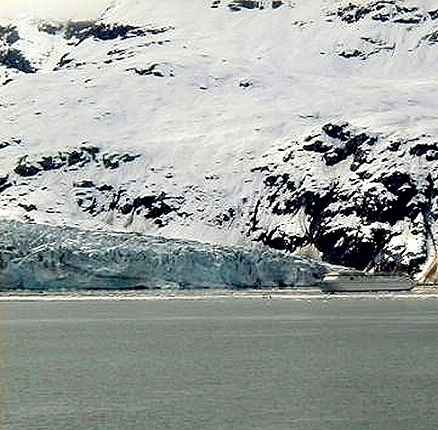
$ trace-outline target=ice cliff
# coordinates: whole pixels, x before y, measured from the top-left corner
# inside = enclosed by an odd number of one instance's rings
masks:
[[[163,1],[114,0],[99,15],[87,21],[52,22],[17,19],[0,25],[0,216],[9,219],[81,228],[131,232],[234,246],[256,244],[294,254],[310,248],[326,262],[366,269],[424,272],[435,257],[438,226],[438,99],[437,95],[438,5],[430,0],[313,0],[277,1],[185,0]]]
[[[309,286],[318,281],[326,270],[321,264],[302,258],[287,255],[261,247],[253,248],[214,246],[191,241],[165,239],[132,233],[89,232],[72,228],[55,227],[0,221],[0,289],[72,289],[89,288],[112,289],[135,288],[144,289],[167,288],[244,288]]]

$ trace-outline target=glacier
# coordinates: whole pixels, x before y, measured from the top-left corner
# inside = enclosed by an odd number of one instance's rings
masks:
[[[251,248],[215,246],[192,241],[174,240],[136,234],[90,231],[0,220],[0,290],[20,289],[27,290],[129,289],[186,288],[248,288],[309,286],[317,283],[327,270],[325,266],[315,261],[270,250],[259,246]]]

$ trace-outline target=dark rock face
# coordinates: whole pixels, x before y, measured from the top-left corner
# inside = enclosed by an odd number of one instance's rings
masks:
[[[0,48],[0,64],[10,69],[14,69],[20,72],[27,73],[35,73],[36,70],[29,60],[24,55],[21,51],[11,46],[21,39],[16,27],[11,25],[7,26],[0,26],[0,43],[2,41],[4,46]]]
[[[7,45],[11,45],[17,42],[20,38],[18,31],[16,27],[11,25],[5,26],[1,26],[0,24],[0,40],[4,41]]]
[[[259,169],[264,175],[265,190],[253,210],[251,219],[248,223],[248,235],[273,248],[294,251],[307,245],[314,245],[326,262],[364,269],[416,271],[427,258],[427,242],[433,240],[432,226],[438,219],[438,164],[429,154],[437,149],[435,142],[427,141],[428,137],[387,141],[377,133],[356,129],[347,122],[324,124],[319,131],[294,142],[294,148],[283,156],[281,161],[268,167]],[[411,156],[419,158],[418,163],[424,163],[424,169],[411,169],[412,161],[404,159]],[[384,161],[378,158],[388,151],[388,147],[392,147],[392,160]],[[303,166],[312,165],[312,169],[303,170]],[[303,157],[310,156],[308,162],[303,162]]]
[[[136,197],[132,201],[128,201],[119,208],[121,213],[125,215],[136,213],[143,212],[143,216],[147,219],[150,218],[155,219],[168,214],[174,210],[169,203],[172,198],[166,195],[166,193],[162,193],[158,195],[148,195]]]
[[[9,175],[5,175],[7,176],[0,176],[0,194],[4,191],[12,186],[12,185],[9,181]]]
[[[260,2],[256,1],[246,0],[238,0],[229,4],[228,7],[232,10],[237,11],[241,9],[241,8],[250,9],[255,9],[260,7]]]
[[[245,89],[247,89],[252,87],[256,84],[251,80],[241,80],[239,83],[239,87]]]
[[[12,48],[8,48],[0,52],[0,64],[8,68],[17,70],[24,73],[35,73],[36,70],[30,62],[30,61],[26,59],[22,52],[16,49]]]
[[[74,60],[73,58],[69,58],[69,53],[67,53],[63,55],[58,62],[54,70],[54,71],[59,70],[64,67],[72,63]]]
[[[309,151],[313,151],[323,153],[323,159],[328,167],[339,163],[352,155],[354,156],[354,162],[351,166],[351,170],[357,170],[358,166],[366,161],[367,147],[376,144],[377,138],[362,132],[358,133],[349,129],[348,123],[340,124],[333,124],[329,123],[322,127],[323,134],[315,136],[308,136],[303,148]]]
[[[357,49],[354,49],[350,50],[342,50],[338,55],[347,59],[351,58],[355,58],[366,59],[367,57],[366,53]]]
[[[166,77],[175,77],[174,72],[172,68],[167,67],[167,65],[157,64],[159,63],[154,63],[144,68],[130,68],[126,71],[134,71],[137,75],[144,76],[151,76],[163,78]]]
[[[127,153],[122,154],[114,153],[102,153],[100,148],[93,146],[82,146],[82,147],[63,152],[59,152],[56,154],[44,156],[37,160],[29,160],[28,156],[21,157],[13,171],[21,177],[29,177],[37,175],[42,172],[57,170],[64,168],[78,167],[81,168],[90,163],[101,165],[105,168],[110,169],[114,169],[119,168],[121,164],[131,162],[140,157],[140,155]]]
[[[18,203],[18,206],[25,210],[26,212],[30,212],[38,210],[37,209],[37,207],[33,204]]]
[[[221,227],[226,226],[226,225],[232,223],[235,218],[236,214],[236,210],[233,208],[227,208],[229,209],[215,216],[214,222],[215,224]]]
[[[75,184],[75,188],[79,190],[75,192],[76,203],[82,211],[94,217],[101,215],[115,214],[129,224],[133,222],[135,218],[139,217],[143,220],[152,220],[158,229],[167,225],[172,216],[178,216],[177,213],[184,202],[184,196],[171,196],[163,192],[155,194],[148,194],[134,195],[123,188],[115,189],[109,184],[96,185],[93,181],[85,180]]]
[[[409,151],[411,155],[422,156],[426,155],[426,159],[428,156],[430,161],[438,159],[438,142],[434,142],[432,143],[419,143],[412,146]]]
[[[75,46],[79,45],[87,39],[92,39],[100,41],[112,41],[117,39],[122,40],[133,38],[159,35],[174,30],[173,26],[147,26],[143,27],[114,23],[106,23],[99,21],[88,20],[88,21],[48,22],[42,22],[37,26],[38,31],[46,33],[52,36],[57,36],[62,37],[68,40],[68,45]],[[0,26],[0,66],[2,65],[9,69],[13,69],[23,73],[34,73],[38,72],[38,68],[28,59],[22,51],[12,46],[20,39],[19,32],[15,26]],[[54,69],[56,71],[65,68],[74,68],[86,65],[84,61],[78,61],[71,57],[71,53],[68,52],[62,55]],[[171,41],[167,39],[165,40],[150,40],[142,46],[162,45]],[[109,58],[103,63],[110,64],[111,62],[126,59],[122,52],[117,58]],[[9,77],[0,84],[6,85],[13,81]],[[152,75],[157,76],[161,72],[157,70],[150,70]],[[146,70],[138,70],[138,74],[148,74]],[[153,64],[153,68],[159,66]]]
[[[432,10],[428,12],[430,16],[431,19],[434,20],[438,19],[438,9],[434,10]]]
[[[267,7],[274,9],[276,9],[283,6],[284,2],[280,0],[268,1],[241,0],[235,0],[228,4],[229,9],[236,12],[245,9],[259,9],[261,10]],[[219,3],[214,3],[212,7],[218,7]]]
[[[141,37],[150,34],[154,35],[163,33],[175,29],[172,27],[160,27],[144,28],[136,26],[114,23],[110,24],[94,21],[70,21],[66,23],[52,23],[48,22],[40,24],[38,30],[53,35],[62,32],[65,38],[69,40],[75,40],[77,45],[90,37],[102,41],[118,39],[126,39],[136,37]]]
[[[438,30],[436,30],[426,35],[422,38],[420,43],[424,43],[428,45],[436,45],[434,44],[438,43]]]
[[[350,24],[355,23],[366,18],[369,18],[375,21],[386,22],[391,22],[399,24],[418,24],[424,21],[430,17],[428,13],[421,11],[420,8],[413,6],[412,7],[405,5],[401,0],[378,0],[367,4],[349,3],[348,5],[340,7],[335,14],[344,22]]]
[[[127,153],[123,154],[114,153],[112,154],[103,154],[102,161],[103,164],[105,168],[110,169],[116,169],[118,168],[122,165],[120,164],[129,163],[136,160],[138,158],[142,156],[138,154],[131,154]]]
[[[38,29],[40,32],[44,32],[51,35],[55,35],[63,30],[64,26],[62,23],[50,22],[42,22],[38,25]]]
[[[374,39],[367,37],[361,37],[362,45],[360,49],[356,48],[345,48],[338,51],[338,55],[346,59],[358,59],[364,61],[375,55],[383,53],[393,53],[396,47],[395,44],[388,44],[383,41]]]

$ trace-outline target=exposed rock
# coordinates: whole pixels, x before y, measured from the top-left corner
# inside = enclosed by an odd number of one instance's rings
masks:
[[[438,19],[438,9],[434,10],[432,10],[428,12],[430,16],[431,19],[434,20]]]
[[[346,48],[341,49],[338,51],[338,55],[346,59],[355,59],[366,60],[375,55],[383,53],[392,53],[395,49],[395,44],[388,44],[380,40],[376,40],[371,38],[366,37],[362,37],[360,47]]]
[[[425,43],[429,45],[436,45],[434,44],[438,43],[438,30],[436,30],[422,37],[421,42]]]
[[[144,76],[153,76],[162,78],[166,77],[174,77],[174,73],[173,68],[169,65],[165,64],[153,63],[145,68],[141,68],[137,67],[127,69],[127,71],[134,71],[137,75]]]
[[[0,65],[3,65],[8,68],[17,70],[24,73],[34,73],[37,71],[31,63],[23,54],[20,50],[13,48],[7,48],[0,51]]]
[[[85,212],[93,216],[104,214],[113,213],[120,217],[124,217],[127,223],[132,223],[135,217],[142,217],[143,220],[153,220],[159,229],[168,223],[168,216],[176,215],[184,202],[184,197],[180,196],[170,196],[165,193],[140,195],[133,196],[122,188],[115,191],[112,186],[105,185],[97,186],[90,181],[84,181],[76,185],[76,188],[87,189],[85,193],[76,194],[76,200],[79,207]]]
[[[3,141],[1,142],[0,143],[0,150],[3,149],[7,148],[7,147],[11,146],[11,143],[7,141]]]
[[[37,211],[37,207],[33,204],[18,203],[18,206],[22,208],[27,212]]]
[[[357,2],[348,4],[348,5],[339,7],[336,13],[341,20],[347,23],[352,24],[366,18],[369,18],[375,21],[386,22],[392,22],[400,24],[417,24],[426,20],[430,15],[414,6],[410,7],[405,5],[401,0],[378,0],[364,3]]]
[[[276,9],[282,6],[284,2],[280,0],[269,1],[263,0],[259,1],[249,0],[235,0],[228,4],[229,9],[232,11],[239,11],[242,9],[258,9],[262,10],[266,8]],[[213,5],[217,8],[220,3],[216,3]]]
[[[12,186],[12,184],[13,183],[9,182],[9,175],[3,176],[0,175],[0,194],[4,191]]]
[[[76,188],[94,188],[95,186],[94,182],[89,180],[83,180],[79,182],[76,182],[72,185]]]
[[[69,57],[69,53],[66,53],[61,57],[56,66],[54,69],[55,71],[60,69],[70,64],[74,61],[74,59]]]
[[[14,170],[15,173],[20,176],[25,177],[29,177],[34,176],[41,172],[43,169],[32,164],[26,161],[27,157],[22,157],[24,158],[20,159],[17,165]]]
[[[119,168],[121,164],[126,163],[128,163],[134,161],[138,158],[142,156],[138,154],[122,154],[114,153],[112,154],[103,154],[102,161],[105,168],[114,169],[115,169]]]
[[[39,25],[39,31],[45,32],[52,35],[62,32],[64,37],[68,40],[75,39],[80,43],[89,38],[93,38],[102,41],[118,39],[126,39],[136,37],[142,37],[150,34],[154,35],[164,33],[174,29],[174,27],[156,27],[144,28],[136,26],[113,23],[105,23],[91,20],[89,21],[70,21],[66,23],[62,23],[44,22]]]
[[[241,80],[239,83],[239,87],[244,88],[246,89],[254,86],[254,82],[251,80]]]
[[[11,25],[5,26],[0,25],[0,41],[4,41],[7,45],[11,45],[17,42],[20,38],[18,31],[16,26]]]
[[[119,168],[121,164],[132,162],[141,156],[137,154],[123,153],[125,154],[114,153],[110,154],[106,153],[101,154],[100,148],[93,146],[84,146],[69,151],[59,152],[53,155],[42,156],[40,160],[29,160],[28,156],[22,157],[18,162],[14,170],[15,173],[23,177],[29,177],[37,175],[41,172],[46,171],[52,171],[75,166],[82,167],[92,162],[98,164],[102,164],[104,168],[111,169]]]
[[[270,174],[265,173],[263,198],[256,204],[252,222],[248,225],[251,236],[271,247],[292,252],[309,245],[314,246],[328,262],[364,269],[417,271],[426,260],[428,254],[427,241],[434,238],[431,226],[437,219],[438,194],[437,183],[430,174],[426,179],[420,171],[404,170],[397,165],[377,164],[373,160],[387,143],[377,134],[355,128],[346,122],[324,124],[319,132],[313,133],[294,143],[309,152],[322,155],[320,169],[316,169],[317,175],[300,174],[290,164],[295,158],[287,153]],[[403,151],[407,145],[412,156],[421,157],[435,149],[437,144],[424,141],[427,137],[390,141],[394,152]],[[350,175],[340,173],[328,181],[324,172],[351,156]],[[268,224],[264,224],[265,219],[271,220]],[[295,145],[293,152],[298,151]]]
[[[216,216],[214,221],[217,225],[222,226],[233,221],[236,215],[236,210],[233,208],[229,208],[228,210]]]
[[[306,143],[302,146],[305,150],[323,153],[323,158],[327,166],[332,166],[344,160],[353,154],[355,162],[360,157],[364,160],[364,154],[363,149],[364,145],[374,145],[376,142],[376,138],[365,133],[361,132],[358,133],[351,129],[347,123],[339,124],[328,123],[322,127],[323,134],[314,137],[310,136],[306,138]]]

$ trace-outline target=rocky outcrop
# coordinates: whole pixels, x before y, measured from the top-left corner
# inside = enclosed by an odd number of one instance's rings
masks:
[[[395,141],[387,139],[380,134],[354,128],[348,123],[325,123],[321,129],[295,142],[293,150],[285,155],[281,161],[268,169],[264,181],[266,191],[254,210],[254,218],[249,230],[251,235],[269,246],[293,252],[307,245],[314,245],[326,261],[362,269],[417,271],[428,258],[428,243],[435,240],[432,226],[438,219],[438,193],[437,178],[438,166],[435,160],[437,144],[427,137]],[[304,151],[310,155],[306,164],[316,166],[311,170],[297,169],[293,159],[304,160],[298,151]],[[415,171],[410,168],[410,163],[424,163],[424,169]],[[276,220],[265,226],[264,219]],[[382,162],[381,157],[392,152],[392,156],[386,155],[386,162]],[[419,157],[418,161],[410,160],[410,156]]]
[[[398,24],[418,24],[426,20],[431,18],[431,15],[419,7],[406,5],[405,2],[398,0],[379,0],[368,2],[350,2],[348,5],[339,7],[336,14],[342,21],[349,24],[353,24],[367,18],[375,21],[379,21],[383,23],[390,22]]]
[[[18,31],[16,26],[12,25],[10,25],[4,26],[0,25],[0,41],[2,41],[8,45],[11,45],[17,42],[20,38]]]
[[[22,51],[12,46],[13,45],[20,40],[20,36],[17,27],[13,25],[3,26],[0,25],[0,65],[2,65],[9,69],[24,73],[35,73],[37,70],[31,62],[26,57]],[[11,81],[6,80],[2,83],[5,85]]]
[[[228,8],[232,11],[237,12],[243,9],[257,9],[262,10],[268,8],[276,9],[283,6],[284,2],[280,0],[268,1],[264,0],[260,1],[246,0],[235,0],[227,4]],[[220,2],[213,2],[213,6],[217,7]]]
[[[175,73],[172,66],[169,64],[162,64],[154,63],[143,68],[137,67],[132,68],[128,68],[127,71],[132,71],[136,74],[140,76],[149,76],[162,78],[167,77],[175,77]]]
[[[105,41],[118,39],[123,40],[136,37],[143,37],[150,34],[154,35],[163,33],[175,29],[172,27],[152,27],[146,28],[135,26],[116,23],[108,23],[93,21],[70,21],[66,23],[43,22],[38,27],[39,31],[54,35],[61,33],[65,39],[74,41],[75,44],[80,44],[85,40],[91,38],[98,40]]]
[[[139,218],[143,221],[148,220],[152,221],[157,228],[161,228],[168,224],[173,217],[178,216],[178,212],[184,202],[184,196],[172,196],[168,195],[164,192],[157,194],[151,194],[133,195],[122,186],[117,189],[108,184],[102,184],[98,185],[90,180],[84,180],[75,184],[74,196],[77,204],[82,211],[94,217],[101,215],[108,218],[109,216],[124,220],[124,225],[130,225],[134,222],[134,218]]]
[[[46,172],[60,169],[77,167],[81,168],[90,163],[101,164],[104,168],[111,169],[119,168],[121,164],[132,162],[142,155],[126,153],[125,154],[111,153],[102,153],[100,148],[95,146],[83,146],[79,148],[51,155],[46,155],[37,160],[33,160],[26,156],[20,157],[13,171],[19,176],[24,177],[30,177],[35,176],[42,172]]]
[[[7,68],[16,70],[20,72],[27,73],[35,73],[37,70],[31,63],[24,55],[20,50],[13,48],[7,47],[3,49],[0,49],[0,64]]]

